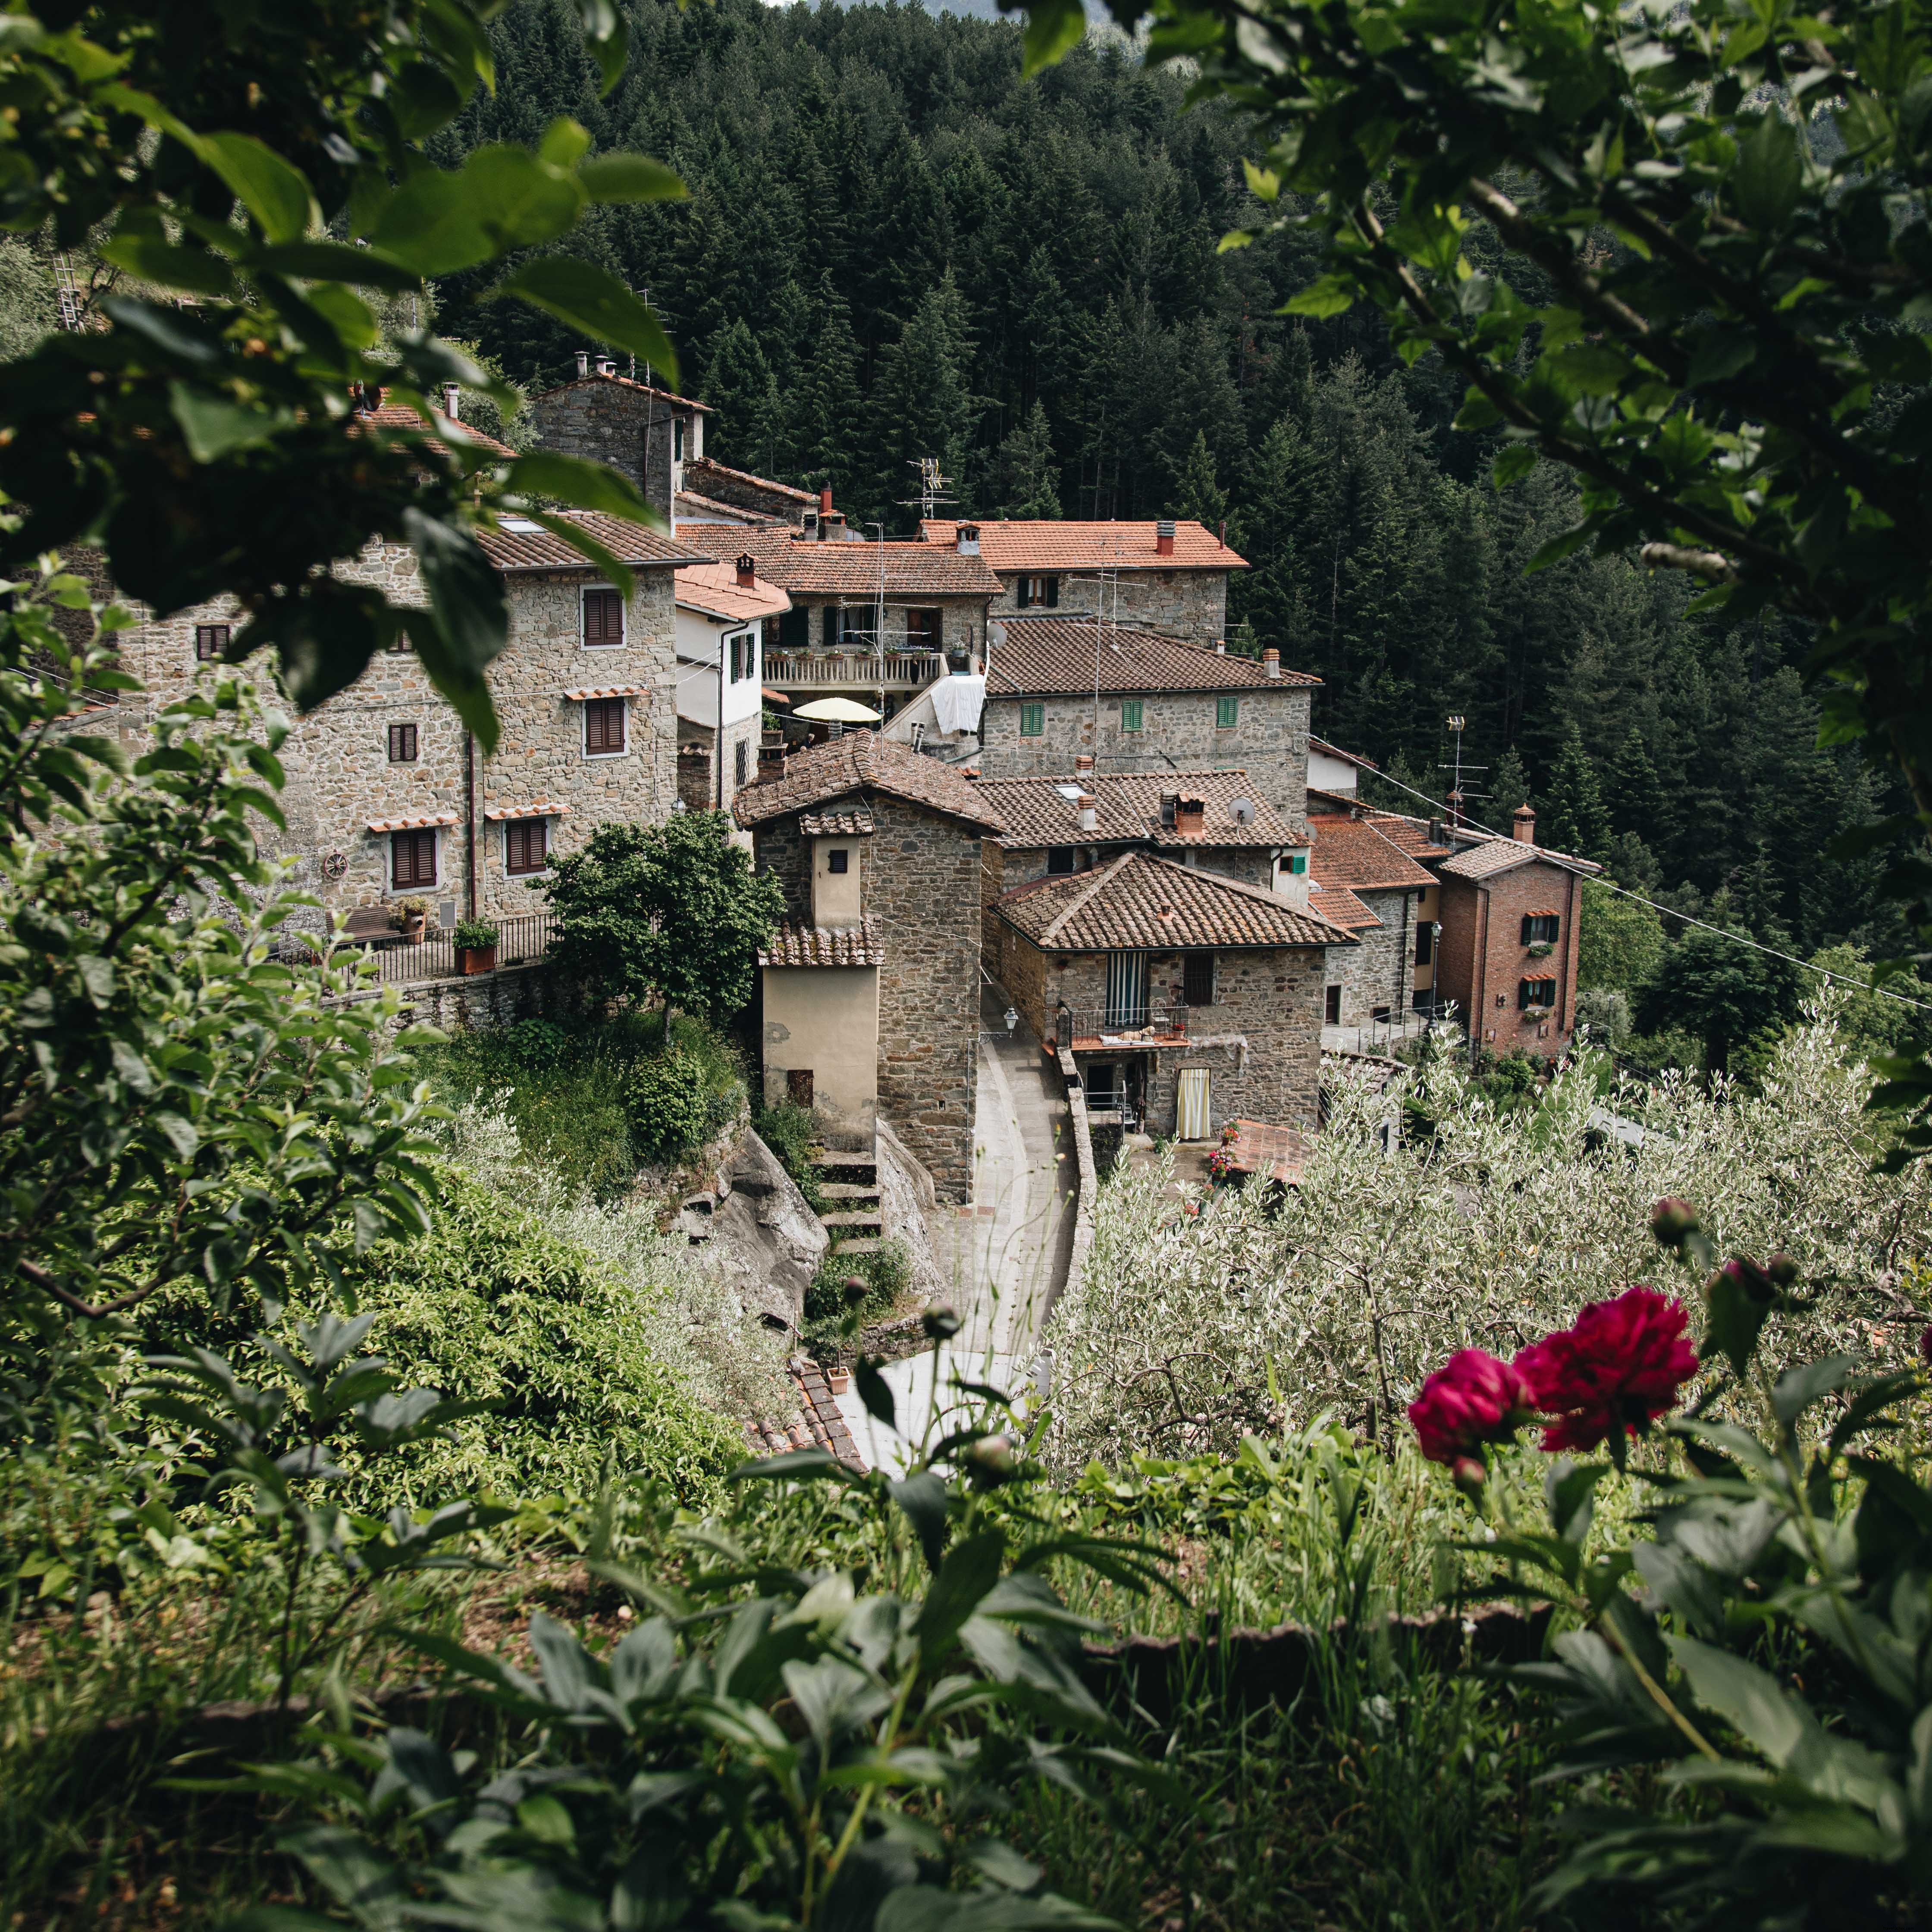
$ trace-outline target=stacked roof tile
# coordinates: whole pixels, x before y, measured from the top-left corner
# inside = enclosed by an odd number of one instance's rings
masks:
[[[1023,617],[1004,620],[1004,638],[992,647],[986,682],[989,697],[1093,694],[1097,685],[1101,693],[1224,692],[1319,686],[1321,679],[1286,669],[1270,678],[1264,664],[1246,657],[1182,643],[1150,631],[1099,625],[1092,619]]]
[[[786,525],[743,526],[727,538],[724,525],[696,540],[734,543],[756,558],[758,574],[796,596],[842,598],[858,604],[870,603],[880,595],[880,571],[884,566],[884,596],[895,604],[922,597],[995,597],[1001,592],[1000,581],[980,558],[911,540],[874,543],[836,538],[820,542],[798,536]],[[693,525],[694,538],[706,526]]]
[[[869,730],[851,731],[788,758],[782,774],[739,791],[734,807],[740,824],[748,828],[861,792],[877,792],[905,799],[998,833],[1002,828],[996,812],[980,795],[976,787],[953,770]]]
[[[753,1420],[746,1424],[746,1432],[754,1452],[775,1455],[814,1447],[824,1450],[852,1468],[862,1470],[866,1467],[824,1369],[808,1357],[792,1357],[786,1366],[798,1399],[800,1414],[790,1421]]]
[[[802,813],[799,819],[800,830],[808,836],[871,836],[875,828],[868,812],[854,810],[828,813]]]
[[[1245,773],[1239,770],[1115,774],[1078,773],[1063,777],[982,780],[976,788],[994,808],[1007,827],[1000,843],[1011,848],[1134,840],[1174,848],[1204,847],[1293,848],[1308,842],[1258,791]],[[1162,825],[1162,797],[1197,800],[1205,807],[1199,832]],[[1078,797],[1082,791],[1094,799],[1096,823],[1094,830],[1080,830]],[[1237,821],[1230,808],[1238,800],[1247,802],[1246,824]]]
[[[1311,874],[1324,887],[1338,886],[1352,891],[1425,889],[1436,882],[1432,874],[1418,863],[1373,820],[1330,814],[1312,815],[1308,824],[1313,842],[1310,858]]]
[[[1004,573],[1107,569],[1208,569],[1224,571],[1248,568],[1246,561],[1197,520],[1176,520],[1171,553],[1160,550],[1158,525],[1154,521],[1083,521],[1060,520],[978,520],[980,554],[992,569]],[[925,542],[937,546],[953,546],[962,519],[928,519],[921,526]]]
[[[875,931],[869,922],[855,928],[831,928],[796,926],[784,922],[757,954],[759,965],[810,968],[874,966],[884,964],[884,950]]]
[[[674,580],[676,602],[680,605],[730,622],[746,622],[784,613],[790,608],[790,598],[782,589],[754,578],[749,586],[739,583],[735,560],[687,566],[677,570]]]
[[[574,511],[559,512],[624,563],[632,567],[704,565],[718,561],[710,552],[682,544],[657,532],[602,512]],[[598,567],[560,537],[527,518],[506,518],[495,530],[478,532],[478,541],[498,569],[507,572],[564,570],[592,572]]]

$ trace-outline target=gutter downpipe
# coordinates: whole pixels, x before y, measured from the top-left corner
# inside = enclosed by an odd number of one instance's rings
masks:
[[[716,809],[723,812],[723,752],[724,738],[724,711],[727,635],[722,630],[718,635],[718,663],[717,694],[717,719],[714,736],[714,753]]]
[[[466,893],[466,917],[472,920],[476,917],[478,902],[477,847],[476,820],[475,744],[473,734],[466,729],[464,734],[465,764]]]

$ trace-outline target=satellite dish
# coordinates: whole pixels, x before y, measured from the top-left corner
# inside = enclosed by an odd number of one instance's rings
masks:
[[[1246,826],[1252,824],[1256,819],[1257,808],[1252,801],[1244,796],[1234,799],[1229,802],[1228,809],[1231,818],[1237,825]]]

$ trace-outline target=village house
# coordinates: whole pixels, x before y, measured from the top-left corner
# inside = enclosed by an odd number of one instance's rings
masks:
[[[812,1112],[820,1136],[830,1148],[868,1148],[881,1114],[929,1172],[940,1199],[963,1203],[972,1194],[982,956],[979,904],[983,841],[1001,830],[998,818],[962,774],[867,731],[854,731],[792,755],[778,771],[737,794],[736,816],[753,836],[755,868],[778,880],[786,902],[783,925],[760,955],[759,1028],[764,1091],[768,1106],[790,1100]]]
[[[674,500],[674,523],[697,522],[786,525],[802,531],[808,517],[814,515],[820,500],[819,494],[726,466],[706,454],[688,457],[682,467],[680,488]]]
[[[1326,919],[1352,932],[1359,944],[1330,959],[1335,970],[1324,989],[1324,1024],[1352,1028],[1405,1020],[1410,1010],[1412,976],[1419,965],[1432,962],[1437,882],[1382,826],[1375,814],[1314,809],[1309,813],[1310,905]]]
[[[355,682],[296,722],[280,755],[288,775],[279,851],[297,860],[292,884],[322,902],[314,927],[333,913],[351,916],[352,931],[375,933],[404,900],[426,902],[431,926],[447,928],[464,916],[502,919],[542,909],[532,886],[603,822],[661,820],[676,797],[674,572],[711,560],[652,531],[593,512],[572,516],[635,574],[628,598],[562,540],[529,519],[509,518],[478,540],[504,580],[509,608],[509,641],[488,672],[502,734],[495,752],[484,754],[406,646],[375,659]],[[247,618],[231,602],[216,602],[159,619],[147,613],[118,640],[124,663],[145,688],[122,706],[125,731],[141,736],[152,715],[209,673]],[[344,580],[380,584],[395,603],[424,602],[412,550],[382,542],[339,570]]]
[[[528,407],[540,448],[606,464],[626,476],[669,525],[689,460],[703,457],[706,405],[619,373],[614,358],[580,351],[575,379],[532,398]]]
[[[1283,668],[1273,649],[1260,660],[1088,619],[1029,616],[1007,619],[994,640],[987,671],[978,760],[987,778],[1064,773],[1082,753],[1092,756],[1100,773],[1239,768],[1282,817],[1298,827],[1305,812],[1310,706],[1318,678]]]
[[[996,619],[1026,614],[1102,615],[1112,622],[1210,646],[1226,637],[1228,578],[1232,571],[1248,568],[1246,560],[1226,546],[1224,536],[1187,519],[1122,522],[1054,520],[926,519],[920,526],[925,540],[942,548],[954,548],[968,530],[1001,587],[992,610]]]
[[[729,810],[739,791],[754,779],[764,700],[761,684],[763,623],[790,608],[787,593],[757,578],[753,558],[742,552],[732,562],[686,566],[675,576],[679,794],[688,808]]]
[[[1331,951],[1351,946],[1349,934],[1276,893],[1136,846],[1081,872],[1046,874],[1001,892],[990,905],[988,968],[1034,1031],[1071,1053],[1093,1113],[1186,1142],[1213,1138],[1225,1123],[1242,1119],[1308,1132],[1318,1124],[1322,993]]]

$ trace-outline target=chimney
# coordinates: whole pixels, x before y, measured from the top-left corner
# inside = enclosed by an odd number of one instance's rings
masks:
[[[598,358],[597,371],[600,376],[608,378],[616,376],[616,364],[614,358],[601,356]]]
[[[826,541],[832,533],[835,514],[832,488],[829,484],[821,487],[814,533],[819,542]],[[838,520],[842,523],[842,516]]]
[[[1178,794],[1164,793],[1160,796],[1160,825],[1163,830],[1172,830],[1175,828],[1178,812],[1179,800]]]
[[[1223,550],[1226,548],[1226,522],[1225,518],[1220,520],[1218,530],[1217,543],[1219,548]]]
[[[589,364],[590,358],[588,352],[580,350],[576,356],[577,370],[578,380],[587,378],[589,373]]]
[[[768,780],[782,777],[786,752],[783,742],[768,745],[761,742],[758,748],[757,771],[758,782],[762,783]]]
[[[1180,798],[1177,801],[1174,830],[1182,836],[1201,836],[1204,829],[1204,802],[1198,799]]]
[[[1091,795],[1083,791],[1078,795],[1078,803],[1079,828],[1083,831],[1090,832],[1097,830],[1097,818],[1096,801]]]
[[[1225,638],[1217,638],[1214,640],[1214,648],[1215,654],[1224,656],[1227,653]]]
[[[1271,647],[1264,650],[1263,658],[1265,676],[1273,680],[1279,680],[1281,676],[1281,669],[1279,650]]]
[[[749,554],[741,554],[736,560],[736,574],[737,586],[741,588],[751,589],[755,585],[755,559]]]
[[[1172,555],[1174,550],[1175,524],[1172,519],[1163,519],[1156,523],[1156,545],[1157,554]]]
[[[1535,814],[1532,808],[1526,803],[1517,806],[1512,816],[1512,836],[1516,841],[1534,844]]]
[[[1090,773],[1094,770],[1095,761],[1093,754],[1077,754],[1075,762],[1076,775]]]
[[[959,554],[976,556],[980,554],[980,526],[975,524],[962,522],[956,526],[956,548]]]
[[[1444,820],[1432,818],[1429,822],[1428,836],[1431,844],[1438,846],[1448,844],[1448,829]]]
[[[460,420],[460,388],[455,382],[446,382],[443,386],[444,412],[446,417],[453,422]]]

